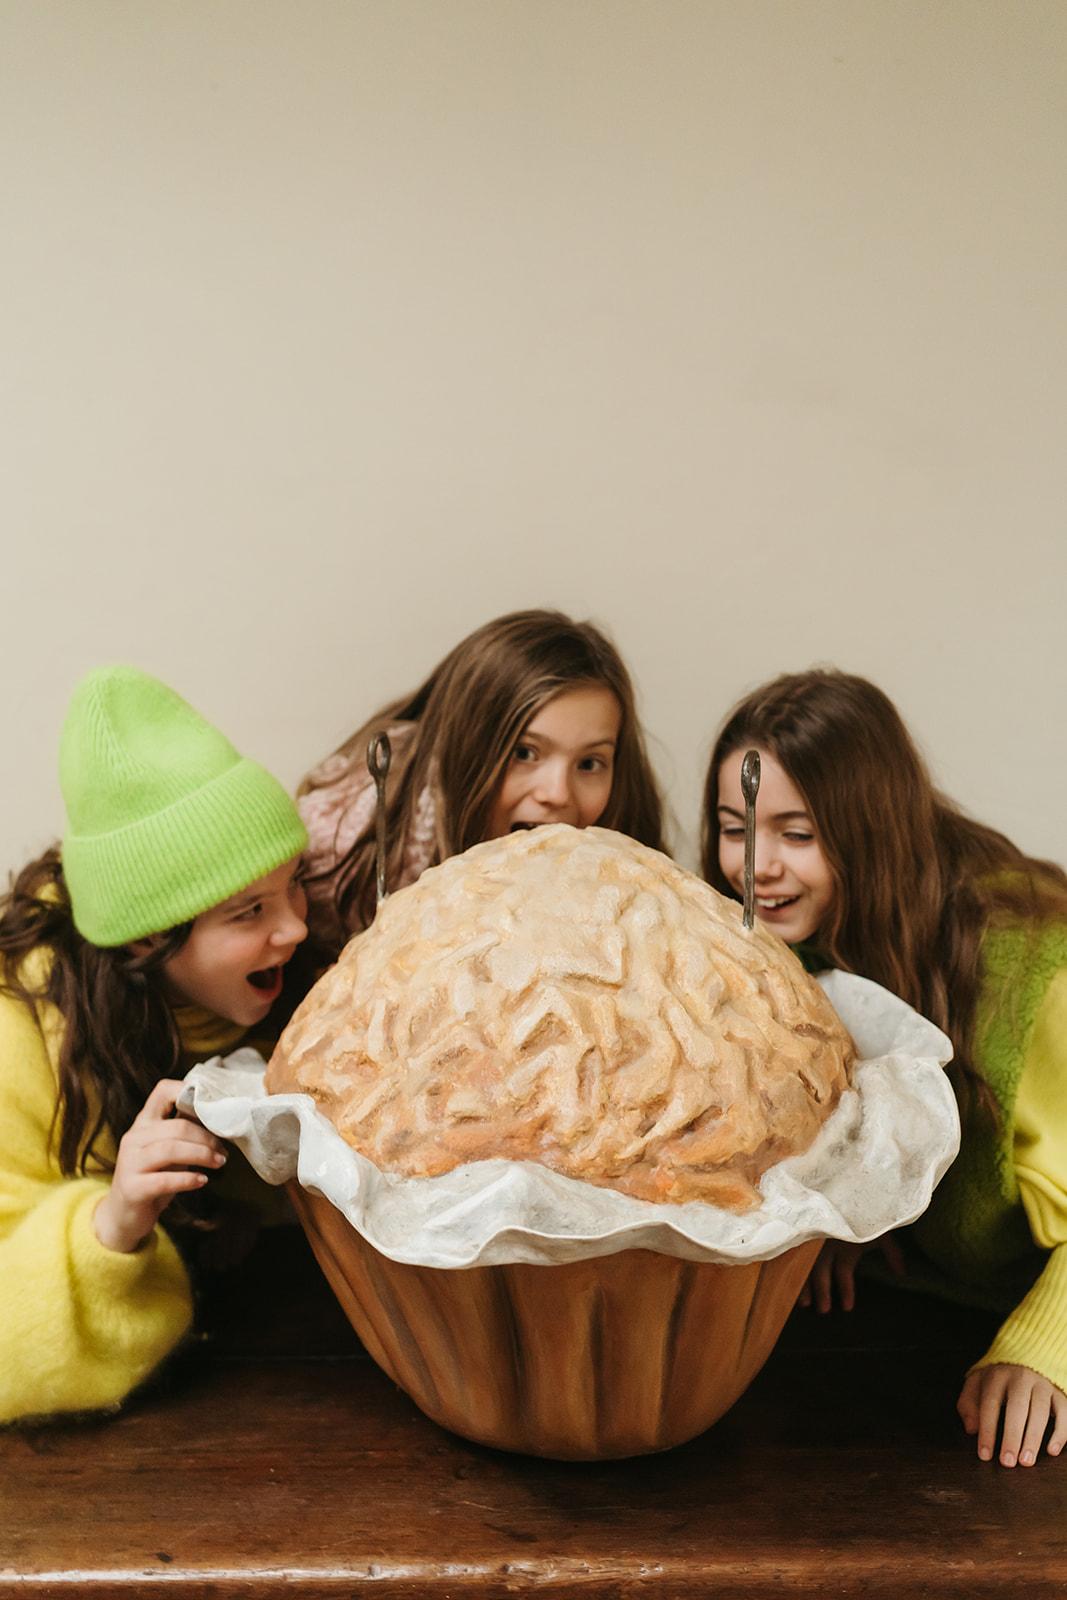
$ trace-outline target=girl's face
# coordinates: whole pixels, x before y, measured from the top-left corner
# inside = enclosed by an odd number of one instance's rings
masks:
[[[534,715],[514,747],[492,805],[485,838],[498,838],[514,830],[549,823],[566,823],[582,828],[596,823],[608,805],[613,781],[615,753],[621,724],[621,709],[614,692],[602,685],[591,684],[563,692],[546,702]]]
[[[773,755],[760,747],[761,780],[756,803],[755,882],[757,916],[791,945],[816,935],[831,907],[835,893],[832,872],[819,844],[805,800]],[[718,817],[720,830],[718,859],[723,873],[738,894],[743,894],[744,862],[744,801],[741,786],[741,767],[745,751],[738,748],[723,761],[719,774]]]
[[[172,1002],[199,1005],[223,1018],[249,1027],[263,1021],[282,989],[283,968],[306,935],[306,894],[296,875],[300,858],[294,858],[221,904],[198,916],[183,947],[162,966],[165,986]]]

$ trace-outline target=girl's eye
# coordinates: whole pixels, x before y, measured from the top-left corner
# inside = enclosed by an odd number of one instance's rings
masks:
[[[731,823],[727,824],[720,824],[720,836],[727,838],[743,838],[744,834],[744,825]]]
[[[812,842],[814,836],[810,833],[791,830],[783,834],[783,837],[791,843],[804,844]]]
[[[520,743],[514,748],[512,759],[516,761],[529,762],[536,759],[536,751],[529,745]]]
[[[256,920],[261,913],[263,908],[261,902],[256,903],[237,914],[233,920],[237,922]]]
[[[598,772],[607,769],[608,764],[604,758],[597,756],[591,756],[582,759],[579,763],[579,770],[585,772]]]

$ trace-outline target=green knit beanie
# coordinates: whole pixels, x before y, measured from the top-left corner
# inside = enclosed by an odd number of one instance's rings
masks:
[[[304,849],[308,838],[294,804],[279,783],[257,763],[241,758],[229,742],[172,689],[133,667],[120,666],[92,670],[74,690],[61,738],[60,779],[69,820],[61,852],[76,928],[90,943],[111,948],[188,921],[276,869]]]

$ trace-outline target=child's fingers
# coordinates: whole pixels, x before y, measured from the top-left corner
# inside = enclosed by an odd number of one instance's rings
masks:
[[[1046,1447],[1049,1456],[1058,1456],[1067,1442],[1067,1395],[1057,1388],[1053,1388],[1052,1403],[1054,1419],[1054,1426]]]
[[[818,1258],[809,1280],[812,1285],[815,1309],[820,1313],[827,1313],[831,1310],[832,1302],[831,1282],[832,1258],[824,1249]]]
[[[1032,1393],[1032,1384],[1025,1380],[1021,1372],[1015,1372],[1009,1381],[1005,1391],[1003,1411],[1004,1415],[999,1461],[1002,1466],[1014,1467],[1017,1462],[1031,1405]]]
[[[147,1098],[143,1107],[136,1120],[147,1119],[162,1119],[173,1113],[178,1099],[184,1087],[183,1081],[175,1079],[160,1079],[154,1086]]]
[[[981,1372],[971,1372],[965,1380],[957,1404],[957,1410],[961,1418],[966,1432],[973,1435],[978,1430],[979,1416],[979,1399],[981,1387]]]
[[[135,1146],[143,1151],[152,1150],[158,1145],[178,1141],[208,1153],[225,1153],[225,1142],[201,1126],[182,1119],[169,1119],[162,1122],[145,1124],[138,1132]]]
[[[849,1255],[839,1254],[835,1262],[835,1276],[842,1311],[851,1311],[855,1305],[855,1281],[854,1276],[855,1260]]]
[[[135,1121],[120,1143],[120,1155],[141,1165],[160,1144],[168,1144],[178,1140],[205,1153],[197,1159],[207,1159],[210,1153],[225,1153],[225,1143],[200,1125],[181,1118],[169,1118],[164,1120],[151,1120]]]
[[[1002,1371],[986,1369],[981,1385],[978,1401],[978,1434],[977,1447],[979,1458],[983,1460],[991,1460],[994,1454],[998,1425],[1007,1382],[1006,1376]]]
[[[162,1170],[167,1167],[192,1165],[219,1167],[225,1163],[226,1157],[224,1151],[172,1133],[169,1137],[160,1137],[139,1147],[138,1169],[145,1172]]]
[[[1033,1386],[1030,1397],[1029,1411],[1018,1457],[1020,1464],[1025,1467],[1031,1466],[1036,1462],[1047,1427],[1051,1408],[1051,1393],[1044,1384]]]
[[[828,1240],[823,1246],[800,1294],[799,1303],[805,1306],[813,1305],[817,1312],[828,1313],[833,1308],[833,1293],[835,1283],[843,1310],[853,1310],[855,1303],[855,1269],[857,1261],[863,1253],[863,1247],[851,1246],[839,1241]]]
[[[903,1253],[892,1235],[886,1235],[881,1241],[881,1251],[890,1269],[895,1276],[902,1278],[906,1276],[906,1267]]]
[[[133,1179],[125,1186],[124,1195],[128,1204],[136,1206],[150,1205],[162,1200],[168,1200],[178,1193],[201,1188],[207,1181],[207,1175],[198,1171],[166,1169],[161,1171],[142,1174]]]

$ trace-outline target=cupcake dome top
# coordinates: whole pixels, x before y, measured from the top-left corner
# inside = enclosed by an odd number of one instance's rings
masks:
[[[821,989],[783,943],[761,925],[744,930],[739,907],[659,853],[611,831],[550,826],[489,841],[441,864],[383,903],[370,929],[353,939],[299,1008],[278,1044],[266,1077],[270,1092],[308,1092],[348,1143],[383,1170],[411,1177],[432,1177],[471,1161],[500,1158],[538,1162],[559,1173],[655,1202],[701,1201],[742,1211],[759,1202],[756,1186],[765,1169],[807,1148],[847,1087],[852,1043]]]

